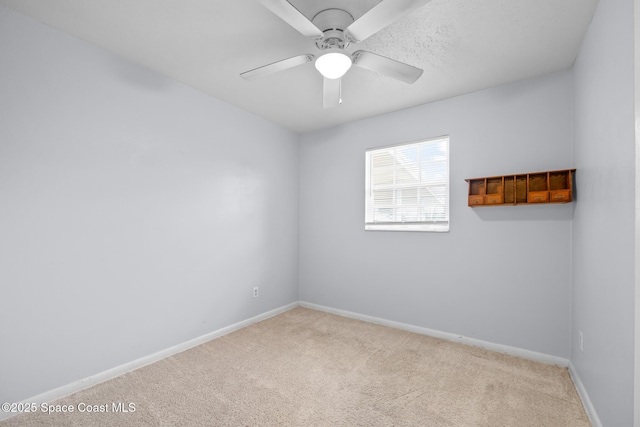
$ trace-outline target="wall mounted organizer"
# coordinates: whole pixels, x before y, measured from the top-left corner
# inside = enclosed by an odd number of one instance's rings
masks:
[[[468,183],[468,203],[469,207],[504,205],[552,203],[568,203],[573,201],[575,169],[549,171],[468,179],[464,180]]]

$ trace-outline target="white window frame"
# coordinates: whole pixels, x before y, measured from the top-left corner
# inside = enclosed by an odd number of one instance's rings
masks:
[[[449,231],[450,217],[450,170],[449,166],[450,160],[449,139],[449,135],[405,143],[372,148],[365,151],[365,230],[398,231],[446,232]],[[423,144],[435,143],[433,142],[445,142],[446,148],[446,220],[428,220],[413,222],[406,222],[394,221],[386,222],[374,221],[373,191],[371,157],[373,153],[391,149],[395,147],[407,147],[413,145],[419,146]],[[402,188],[399,184],[393,183],[391,188]],[[396,207],[394,200],[394,208]]]

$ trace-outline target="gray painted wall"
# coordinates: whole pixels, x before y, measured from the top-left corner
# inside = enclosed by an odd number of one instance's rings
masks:
[[[109,53],[0,7],[0,264],[0,402],[24,399],[150,354],[297,300],[298,237],[297,233],[298,135],[198,92],[133,65]],[[260,286],[260,298],[252,299],[252,286]]]
[[[574,152],[579,200],[575,205],[573,225],[573,273],[572,324],[573,328],[572,361],[604,426],[633,426],[634,276],[635,188],[634,109],[634,46],[633,0],[601,0],[574,67],[575,81],[575,133]],[[577,336],[580,330],[584,335],[584,351],[580,351]]]
[[[467,205],[467,187],[464,178],[567,168],[572,166],[572,72],[561,72],[353,123],[300,137],[300,300],[566,358],[570,351],[571,205],[522,206],[471,209]],[[449,233],[364,231],[364,152],[368,148],[445,135],[450,134],[451,229]]]

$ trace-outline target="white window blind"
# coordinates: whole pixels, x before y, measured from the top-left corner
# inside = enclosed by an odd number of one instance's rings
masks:
[[[449,136],[423,141],[368,150],[366,154],[366,199],[365,230],[400,230],[445,232],[449,230]]]

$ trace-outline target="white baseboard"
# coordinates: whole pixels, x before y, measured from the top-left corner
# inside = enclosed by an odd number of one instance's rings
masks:
[[[572,363],[570,361],[569,366],[569,373],[579,395],[581,399],[586,412],[593,426],[594,427],[602,427],[602,424],[592,403],[577,371]]]
[[[558,366],[565,367],[569,367],[569,360],[564,358],[500,344],[485,341],[436,330],[389,320],[319,305],[311,303],[300,301],[300,306],[346,317],[387,326],[454,342],[461,343],[494,351],[535,361]]]
[[[172,347],[160,351],[88,377],[78,381],[43,393],[24,400],[20,403],[34,403],[38,405],[56,400],[114,378],[131,371],[158,361],[182,352],[199,345],[261,321],[277,315],[299,306],[298,302],[294,302],[220,329],[190,340]],[[0,421],[19,414],[15,413],[7,413],[0,411]]]

